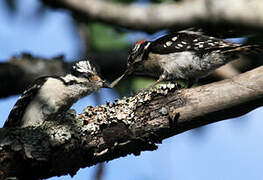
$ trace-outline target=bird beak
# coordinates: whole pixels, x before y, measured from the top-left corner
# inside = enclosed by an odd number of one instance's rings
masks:
[[[103,88],[111,88],[104,80],[103,82]]]
[[[117,83],[118,85],[118,83],[125,75],[125,73],[122,74],[124,75],[122,75],[111,83],[109,86],[111,88],[113,88]]]
[[[110,88],[112,88],[116,85],[117,85],[120,80],[126,75],[131,73],[131,71],[129,67],[128,67],[124,73],[110,84],[110,86],[109,84]]]

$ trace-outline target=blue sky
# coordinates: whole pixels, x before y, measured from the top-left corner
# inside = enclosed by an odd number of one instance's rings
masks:
[[[157,151],[151,152],[144,152],[139,156],[131,155],[108,162],[106,165],[104,180],[123,179],[127,180],[148,179],[158,180],[167,179],[184,179],[188,180],[201,179],[214,179],[218,180],[225,179],[263,179],[262,167],[263,155],[263,148],[261,140],[263,136],[262,126],[263,108],[259,108],[239,118],[223,121],[183,133],[165,140],[159,147]],[[35,0],[17,1],[19,5],[18,14],[11,17],[2,1],[0,1],[0,61],[2,62],[14,55],[18,55],[22,52],[28,52],[38,56],[51,57],[61,54],[66,55],[66,59],[78,59],[83,51],[83,46],[81,41],[70,17],[65,11],[60,11],[48,10],[42,18],[34,17],[34,13],[39,5],[39,1]],[[113,101],[118,95],[112,90],[101,90],[98,94],[101,100],[97,103],[94,94],[82,99],[73,106],[79,113],[87,105],[95,105],[99,103],[103,104],[107,101]],[[1,116],[0,125],[2,125],[7,117],[18,96],[14,96],[0,99],[0,112]],[[81,169],[73,179],[92,179],[95,167]],[[71,179],[71,176],[63,176],[58,178],[56,177],[49,179],[60,180]]]

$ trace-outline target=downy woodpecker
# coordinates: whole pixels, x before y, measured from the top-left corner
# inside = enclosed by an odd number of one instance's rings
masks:
[[[245,55],[253,53],[263,52],[263,45],[245,45],[233,43],[217,38],[204,35],[198,32],[184,30],[173,34],[166,35],[154,41],[147,41],[143,40],[136,42],[128,56],[127,68],[124,74],[111,83],[110,87],[114,87],[125,75],[133,74],[142,75],[146,75],[158,78],[158,79],[150,88],[154,86],[158,83],[164,80],[172,81],[179,80],[186,80],[188,83],[188,87],[190,87],[201,78],[202,78],[208,75],[216,69],[225,64],[240,57],[240,55]]]
[[[55,118],[60,114],[67,111],[72,105],[75,102],[80,98],[86,96],[95,91],[103,87],[109,87],[99,76],[94,66],[90,62],[85,60],[86,61],[80,61],[76,63],[72,66],[71,73],[64,76],[56,77],[53,76],[41,77],[34,81],[22,94],[11,111],[7,120],[4,125],[4,127],[23,127],[42,124],[46,120],[52,120],[52,118]]]

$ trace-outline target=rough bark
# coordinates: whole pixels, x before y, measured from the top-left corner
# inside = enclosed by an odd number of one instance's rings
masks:
[[[95,0],[42,0],[43,2],[53,6],[54,7],[60,7],[65,8],[89,20],[94,20],[104,22],[118,26],[133,29],[148,31],[154,31],[169,28],[176,28],[189,27],[202,24],[211,25],[217,24],[218,25],[223,25],[251,27],[263,30],[263,5],[261,0],[250,0],[249,2],[246,0],[205,0],[183,1],[179,3],[166,3],[142,6],[133,4],[129,5],[113,3],[107,1]]]
[[[79,168],[89,166],[131,154],[139,155],[141,151],[158,149],[156,143],[161,143],[163,139],[167,138],[182,132],[204,125],[229,118],[240,116],[258,107],[263,105],[263,66],[230,79],[194,88],[177,90],[174,85],[167,85],[154,90],[141,92],[135,96],[118,100],[114,103],[110,103],[95,107],[87,107],[82,114],[76,115],[72,112],[51,121],[47,121],[43,125],[36,127],[0,129],[0,179],[7,177],[14,176],[23,179],[29,179],[44,178],[68,174],[74,175]]]

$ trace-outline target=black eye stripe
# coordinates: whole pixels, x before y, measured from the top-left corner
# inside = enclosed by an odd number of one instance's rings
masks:
[[[135,60],[136,59],[141,56],[143,56],[140,58],[143,58],[144,53],[145,49],[144,50],[145,46],[147,48],[149,46],[149,42],[147,41],[144,42],[140,44],[136,44],[130,49],[128,55],[129,53],[128,58],[128,64],[133,64]]]
[[[89,78],[93,75],[90,73],[84,73],[83,72],[82,77]]]
[[[90,72],[87,72],[83,73],[85,72],[73,71],[72,74],[78,77],[82,77],[89,78],[94,74]]]

